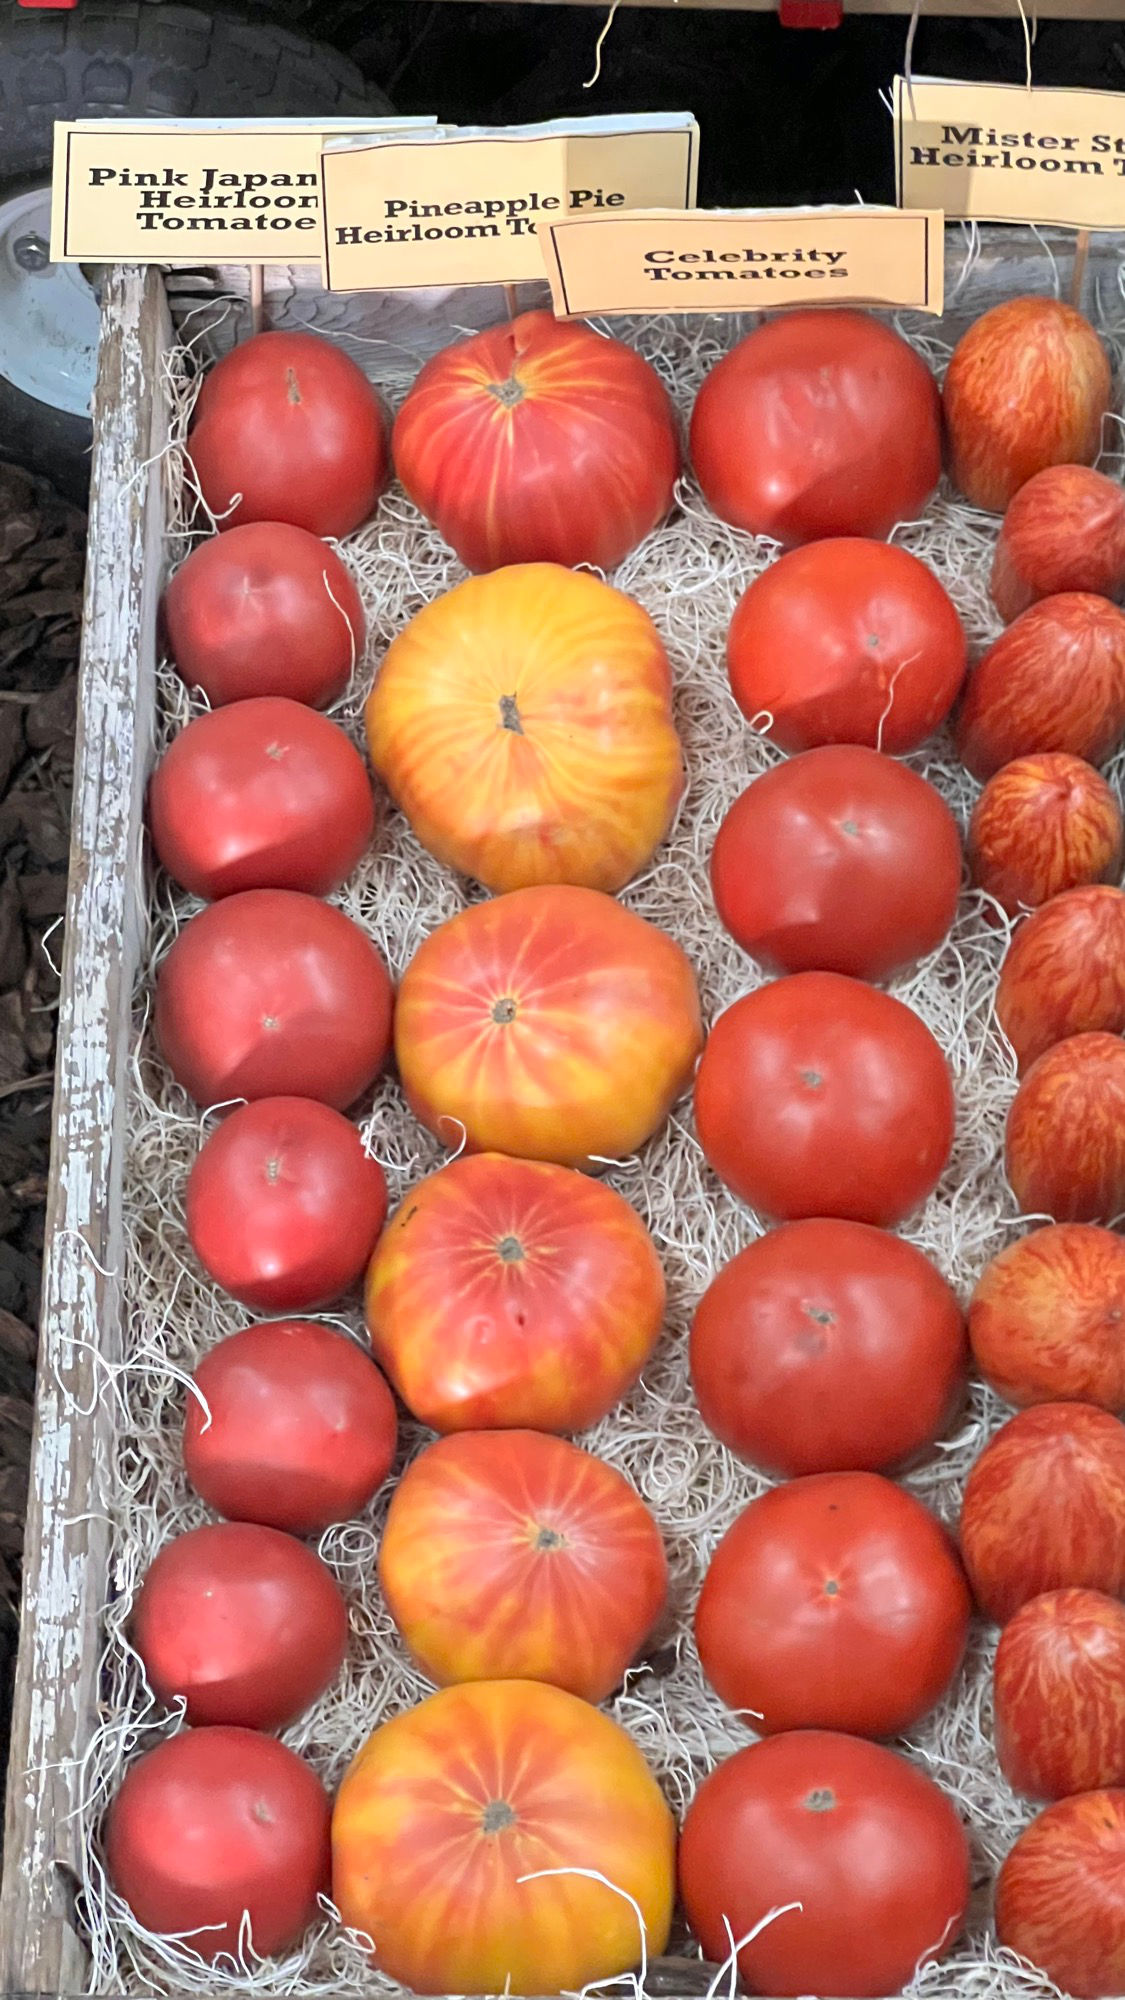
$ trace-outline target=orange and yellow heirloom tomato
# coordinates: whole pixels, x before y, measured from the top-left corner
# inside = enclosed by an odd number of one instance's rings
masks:
[[[611,892],[621,888],[648,859],[666,833],[683,789],[683,762],[671,710],[672,683],[668,660],[653,622],[637,602],[594,577],[544,562],[510,567],[462,583],[421,610],[389,647],[366,705],[366,730],[372,762],[424,846],[442,861],[500,892],[542,883],[574,883]]]
[[[489,1153],[461,1157],[420,1183],[393,1216],[368,1268],[365,1312],[373,1349],[411,1414],[440,1432],[526,1427],[552,1432],[583,1430],[606,1414],[636,1381],[658,1338],[665,1306],[665,1279],[651,1237],[630,1204],[607,1184],[562,1167]]]
[[[667,1597],[667,1563],[659,1529],[644,1502],[618,1470],[563,1439],[528,1430],[467,1432],[438,1440],[414,1459],[395,1490],[379,1550],[379,1578],[387,1604],[410,1652],[426,1676],[440,1685],[487,1679],[523,1679],[548,1682],[596,1704],[610,1696],[650,1635]]]
[[[638,1746],[610,1717],[560,1689],[529,1681],[485,1681],[443,1690],[376,1729],[342,1780],[333,1815],[333,1897],[345,1923],[370,1937],[375,1968],[418,1993],[552,1995],[627,1972],[641,1959],[638,1905],[650,1959],[665,1951],[674,1894],[675,1822]]]
[[[397,1003],[395,1048],[402,1084],[414,1115],[446,1142],[582,1167],[630,1154],[659,1127],[691,1077],[702,1039],[698,987],[688,958],[670,937],[606,896],[578,886],[553,886],[522,889],[464,909],[425,939],[403,976]]]

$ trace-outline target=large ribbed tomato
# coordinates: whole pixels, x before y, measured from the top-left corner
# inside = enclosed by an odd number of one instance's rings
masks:
[[[637,1909],[644,1921],[649,1959],[662,1953],[667,1942],[674,1891],[675,1825],[670,1811],[636,1744],[610,1717],[561,1689],[529,1681],[485,1681],[446,1689],[376,1729],[345,1774],[333,1814],[333,1896],[344,1922],[371,1937],[379,1972],[420,1994],[558,1994],[631,1970],[641,1956]]]
[[[674,940],[606,895],[573,885],[522,889],[467,908],[435,930],[421,945],[403,976],[397,1005],[395,1046],[400,1075],[410,1106],[425,1125],[452,1146],[462,1139],[472,1151],[494,1150],[581,1167],[630,1154],[655,1131],[689,1081],[701,1041],[699,998],[692,966]]]
[[[667,831],[683,786],[683,764],[671,708],[672,681],[667,658],[653,621],[635,601],[594,577],[548,563],[519,564],[464,582],[420,611],[391,645],[366,706],[366,728],[372,761],[421,841],[437,858],[500,891],[562,881],[615,892],[644,864]]]
[[[472,570],[534,560],[612,568],[669,513],[681,460],[676,422],[670,399],[655,371],[631,348],[577,323],[557,322],[549,312],[535,311],[446,347],[424,366],[398,415],[392,440],[396,470],[407,492]]]
[[[660,1332],[665,1304],[664,1276],[652,1240],[636,1211],[609,1185],[556,1165],[486,1153],[459,1158],[415,1187],[392,1218],[369,1266],[366,1289],[367,1322],[374,1351],[412,1415],[440,1432],[528,1427],[545,1431],[581,1431],[601,1418],[635,1382]]]

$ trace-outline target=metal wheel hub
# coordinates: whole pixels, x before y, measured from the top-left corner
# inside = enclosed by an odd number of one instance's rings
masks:
[[[95,381],[99,318],[97,301],[80,266],[50,262],[50,192],[41,187],[0,200],[0,373],[23,393],[51,407],[78,416],[88,416]]]

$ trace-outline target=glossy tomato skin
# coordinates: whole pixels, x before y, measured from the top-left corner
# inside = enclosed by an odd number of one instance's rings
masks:
[[[395,1455],[397,1422],[394,1400],[381,1374],[353,1340],[320,1322],[284,1320],[246,1326],[208,1350],[194,1372],[195,1391],[187,1400],[183,1439],[184,1468],[195,1491],[213,1510],[231,1520],[254,1522],[298,1536],[317,1535],[331,1524],[359,1514],[389,1473]]]
[[[775,1477],[854,1470],[881,1471],[910,1461],[943,1430],[963,1397],[966,1372],[965,1324],[957,1299],[933,1265],[913,1245],[863,1223],[813,1218],[781,1225],[745,1248],[720,1270],[695,1309],[690,1348],[692,1383],[704,1422],[729,1448]]]
[[[994,1258],[982,1274],[970,1302],[968,1325],[974,1360],[982,1376],[1010,1403],[1021,1406],[1047,1401],[1080,1401],[1114,1411],[1125,1409],[1125,1240],[1109,1229],[1083,1224],[1058,1224],[1037,1228]]]
[[[651,1238],[634,1209],[612,1187],[560,1166],[488,1153],[460,1157],[415,1187],[389,1222],[368,1268],[365,1315],[374,1353],[412,1414],[441,1433],[492,1428],[581,1431],[602,1418],[635,1383],[659,1336],[666,1299],[663,1271]]]
[[[1097,1591],[1070,1589],[1045,1593],[1023,1605],[1001,1634],[994,1667],[994,1724],[997,1758],[1012,1788],[1035,1798],[1054,1799],[1125,1783],[1125,1606]]]
[[[783,750],[794,752],[832,744],[856,744],[897,756],[917,748],[948,715],[965,677],[966,643],[958,614],[939,580],[915,557],[898,546],[857,538],[823,540],[784,555],[752,581],[736,608],[728,639],[728,668],[734,698],[748,719]]]
[[[227,530],[198,544],[168,583],[162,602],[163,625],[171,654],[184,682],[203,691],[211,707],[255,697],[285,697],[322,709],[342,694],[365,642],[365,618],[356,585],[337,554],[315,534],[285,521],[262,521]]]
[[[669,396],[656,372],[629,345],[597,334],[582,323],[557,321],[550,312],[534,311],[447,346],[425,364],[397,415],[392,438],[396,471],[407,492],[471,570],[485,571],[510,563],[544,562],[612,569],[670,512],[681,461],[677,424]]]
[[[1059,1588],[1089,1588],[1117,1596],[1125,1592],[1125,1425],[1101,1409],[1078,1403],[1045,1403],[1021,1411],[996,1434],[975,1463],[966,1483],[960,1526],[961,1553],[979,1607],[986,1616],[1003,1625],[1029,1599]]]
[[[946,935],[955,913],[961,880],[961,841],[956,821],[938,792],[909,768],[862,746],[829,746],[790,758],[754,780],[725,815],[712,852],[711,883],[719,918],[741,946],[770,971],[826,970],[879,982],[931,952]]]
[[[860,311],[796,310],[760,325],[716,365],[702,385],[691,417],[691,459],[708,502],[724,521],[788,545],[837,536],[886,536],[898,521],[916,518],[936,486],[942,468],[937,384],[920,358],[893,330]]]
[[[1041,599],[1004,631],[971,671],[957,721],[958,754],[973,775],[985,780],[1014,759],[1041,752],[1066,752],[1098,766],[1112,754],[1125,731],[1125,613],[1106,600],[1087,593],[1072,592]]]
[[[1121,811],[1110,785],[1089,763],[1065,753],[1049,752],[1018,758],[1003,767],[986,783],[970,819],[968,849],[973,878],[1011,916],[1024,907],[1034,908],[1073,888],[1115,879],[1120,875],[1125,834]]]
[[[157,857],[178,884],[207,901],[240,891],[270,888],[327,895],[350,874],[371,841],[375,824],[374,800],[361,757],[342,730],[306,706],[286,698],[266,697],[224,705],[195,719],[179,734],[156,766],[148,791],[149,824]]]
[[[697,985],[690,962],[674,940],[603,894],[571,885],[519,890],[467,908],[430,934],[416,953],[401,981],[395,1019],[395,1051],[406,1098],[419,1120],[448,1143],[463,1135],[470,1150],[493,1150],[580,1167],[630,1154],[658,1128],[690,1079],[702,1036]]]
[[[203,498],[220,531],[251,522],[289,522],[317,536],[342,537],[369,518],[389,476],[387,421],[381,398],[356,363],[332,342],[312,333],[268,331],[240,343],[209,370],[196,402],[187,449]]]
[[[968,1840],[950,1799],[913,1765],[889,1750],[851,1735],[798,1730],[749,1746],[718,1766],[701,1784],[687,1812],[680,1845],[680,1886],[688,1918],[707,1958],[721,1965],[729,1956],[731,1941],[745,1938],[771,1910],[801,1904],[760,1929],[737,1955],[744,1988],[772,1995],[887,1995],[900,1993],[919,1963],[939,1957],[954,1944],[964,1922],[970,1887]]]
[[[998,1941],[1036,1964],[1058,1988],[1080,2000],[1093,2000],[1125,1990],[1125,1789],[1115,1788],[1090,1792],[1053,1803],[1021,1834],[1002,1865],[997,1885],[995,1913]]]
[[[1099,451],[1103,418],[1109,405],[1112,377],[1106,353],[1088,319],[1059,299],[1036,296],[1007,300],[977,318],[958,342],[946,373],[942,399],[954,482],[974,506],[1000,512],[1036,473],[1058,464],[1091,464]]]
[[[1125,892],[1108,884],[1095,884],[1060,892],[1016,930],[1001,968],[996,997],[996,1019],[1014,1050],[1022,1073],[1051,1047],[1073,1035],[1096,1032],[1118,1034],[1125,1030]]]
[[[233,1112],[206,1140],[189,1174],[186,1191],[186,1230],[197,1257],[208,1275],[241,1302],[259,1310],[290,1313],[321,1309],[347,1290],[362,1275],[387,1212],[386,1183],[378,1163],[365,1152],[357,1129],[336,1112],[309,1099],[277,1096],[246,1105]]]
[[[1005,1171],[1022,1213],[1064,1221],[1110,1223],[1125,1210],[1125,1042],[1116,1034],[1083,1032],[1053,1045],[1028,1069],[1009,1112],[1005,1140]]]
[[[210,1963],[222,1953],[238,1954],[243,1913],[248,1913],[253,1950],[265,1957],[293,1947],[318,1914],[317,1897],[327,1889],[330,1870],[330,1800],[311,1766],[274,1739],[249,1729],[222,1726],[184,1732],[163,1742],[131,1765],[107,1815],[104,1838],[108,1876],[140,1924],[154,1933],[194,1933],[186,1943]]]
[[[628,1970],[638,1961],[637,1916],[626,1900],[585,1873],[593,1869],[640,1906],[650,1955],[664,1952],[674,1895],[675,1827],[671,1813],[637,1746],[607,1715],[560,1689],[534,1682],[492,1681],[446,1689],[378,1728],[355,1758],[341,1785],[333,1816],[333,1897],[345,1923],[376,1939],[378,1969],[418,1993],[559,1993]],[[551,1868],[577,1871],[521,1883],[520,1878]]]
[[[971,1605],[960,1563],[945,1530],[917,1499],[890,1481],[868,1472],[844,1472],[793,1479],[753,1499],[720,1542],[704,1578],[694,1630],[703,1671],[722,1699],[764,1736],[791,1729],[820,1728],[876,1737],[893,1737],[913,1726],[946,1692],[964,1656]]]
[[[612,892],[622,887],[650,857],[667,832],[684,784],[682,755],[672,716],[670,667],[656,628],[638,603],[598,579],[546,563],[529,563],[470,579],[426,605],[390,645],[365,708],[371,761],[428,851],[497,892],[563,881]]]
[[[168,1705],[183,1696],[189,1725],[220,1724],[267,1730],[281,1729],[301,1715],[336,1677],[347,1651],[347,1609],[331,1572],[314,1552],[291,1536],[265,1526],[230,1522],[200,1527],[175,1538],[158,1553],[143,1578],[133,1612],[133,1640],[155,1693]]]
[[[1125,588],[1125,493],[1119,483],[1085,465],[1059,464],[1043,469],[1022,485],[1009,503],[996,545],[989,591],[1002,618],[1008,623],[1041,597],[1075,590],[1117,599]]]
[[[512,1678],[548,1682],[596,1704],[611,1695],[652,1631],[667,1597],[667,1563],[657,1523],[631,1485],[615,1468],[562,1439],[524,1430],[462,1433],[430,1444],[407,1468],[392,1499],[379,1551],[379,1580],[389,1609],[416,1664],[437,1685]]]
[[[159,1045],[174,1075],[197,1103],[208,1105],[285,1095],[313,1097],[342,1111],[369,1089],[390,1051],[393,993],[387,969],[367,934],[341,911],[312,897],[286,890],[262,889],[227,897],[195,916],[181,930],[157,973],[154,1024]]]
[[[949,1157],[955,1123],[949,1067],[931,1033],[911,1010],[885,993],[833,973],[808,972],[772,982],[734,1003],[712,1027],[695,1080],[695,1117],[702,1150],[720,1178],[757,1212],[781,1221],[833,1216],[889,1228],[911,1213],[931,1193]]]

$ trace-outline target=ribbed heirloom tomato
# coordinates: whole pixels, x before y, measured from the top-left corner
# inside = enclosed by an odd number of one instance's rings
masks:
[[[691,964],[674,940],[604,894],[576,886],[521,889],[465,909],[426,938],[403,975],[396,1010],[395,1048],[403,1087],[413,1112],[445,1142],[585,1167],[632,1153],[660,1125],[690,1078],[702,1037],[698,993]]]
[[[371,1937],[378,1971],[420,1994],[545,1994],[565,1993],[630,1970],[642,1956],[636,1909],[644,1922],[649,1959],[664,1952],[674,1897],[675,1823],[637,1745],[610,1717],[561,1689],[529,1681],[484,1681],[444,1690],[375,1730],[343,1778],[333,1816],[333,1896],[344,1922]]]
[[[404,488],[471,570],[487,570],[508,563],[541,562],[614,568],[669,512],[681,460],[677,426],[670,399],[655,371],[626,344],[537,310],[443,348],[421,371],[396,418],[393,440],[395,466]]]
[[[487,1153],[459,1158],[415,1187],[391,1219],[368,1268],[365,1315],[374,1351],[406,1405],[419,1420],[442,1432],[497,1428],[578,1431],[597,1421],[633,1386],[659,1335],[666,1300],[663,1272],[650,1236],[633,1208],[612,1187],[562,1166]]]
[[[545,562],[508,567],[471,579],[426,605],[396,638],[385,656],[365,708],[371,762],[429,852],[498,891],[566,881],[612,892],[622,887],[648,859],[667,831],[683,786],[682,756],[672,717],[670,667],[656,628],[638,603],[598,579]]]

